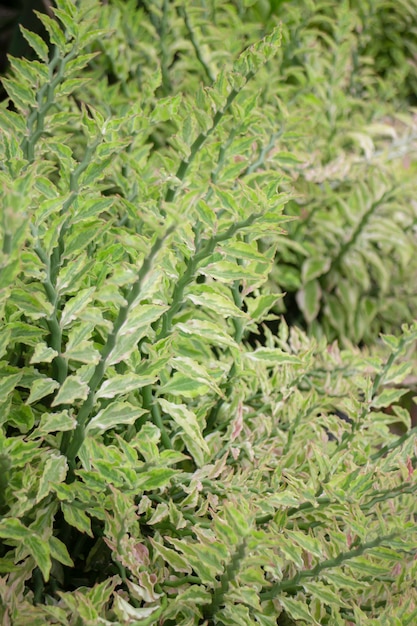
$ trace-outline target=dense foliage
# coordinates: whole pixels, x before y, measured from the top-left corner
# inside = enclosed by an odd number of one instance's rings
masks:
[[[308,1],[206,2],[56,0],[55,16],[39,15],[48,37],[22,29],[37,59],[11,58],[9,74],[2,81],[8,96],[0,108],[1,271],[0,276],[0,615],[3,625],[141,625],[414,624],[417,616],[415,433],[409,409],[416,374],[417,296],[415,291],[417,206],[412,191],[416,124],[411,107],[415,78],[412,62],[416,42],[400,29],[415,12],[413,3]],[[388,28],[397,33],[389,50],[379,40]]]

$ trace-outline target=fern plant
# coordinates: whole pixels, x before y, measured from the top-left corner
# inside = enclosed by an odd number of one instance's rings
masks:
[[[411,624],[415,618],[415,435],[408,412],[398,405],[390,416],[382,410],[399,402],[405,391],[396,387],[414,370],[409,354],[417,338],[417,325],[404,327],[400,336],[385,335],[380,353],[345,350],[291,327],[282,319],[276,336],[266,331],[265,346],[252,348],[246,339],[269,315],[280,296],[265,289],[289,217],[283,213],[292,199],[287,174],[268,168],[259,172],[259,149],[270,131],[269,77],[280,46],[280,29],[246,46],[247,26],[235,11],[242,52],[231,49],[224,68],[201,58],[189,31],[203,33],[207,14],[197,32],[185,3],[146,6],[138,20],[134,4],[58,1],[54,19],[42,16],[53,51],[35,33],[23,32],[39,61],[11,59],[12,73],[3,81],[10,98],[0,107],[2,217],[0,367],[1,411],[0,454],[0,613],[3,624],[273,624],[288,618],[302,624],[359,624],[395,620]],[[195,79],[180,73],[181,91],[169,71],[177,44],[161,36],[135,71],[119,66],[110,86],[105,75],[126,25],[150,33],[166,19],[165,29],[187,33],[196,55],[191,63],[206,73],[207,86],[195,91]],[[406,432],[399,437],[390,432],[390,422],[403,421]],[[142,59],[145,50],[128,43],[134,60]],[[219,2],[217,19],[232,10]]]

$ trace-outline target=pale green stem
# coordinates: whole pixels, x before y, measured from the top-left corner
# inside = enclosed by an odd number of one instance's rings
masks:
[[[89,420],[94,407],[94,403],[95,391],[102,381],[106,368],[107,360],[115,346],[119,332],[126,321],[130,310],[133,304],[138,297],[140,293],[144,279],[150,270],[154,259],[161,248],[164,241],[174,230],[174,226],[171,226],[162,237],[158,238],[153,245],[148,255],[145,259],[139,272],[137,280],[132,286],[128,295],[126,305],[120,308],[117,318],[104,346],[101,357],[89,382],[89,392],[87,398],[82,405],[79,412],[77,420],[77,427],[73,433],[65,433],[61,446],[61,452],[67,456],[70,467],[73,468],[76,456],[84,440],[86,426]]]
[[[210,82],[215,82],[215,76],[211,70],[208,64],[205,60],[194,30],[189,19],[187,11],[184,7],[180,7],[179,10],[180,14],[184,20],[184,22],[188,32],[190,40],[192,44],[196,54],[196,56],[208,78]]]
[[[295,591],[302,587],[303,582],[310,579],[318,578],[324,571],[345,565],[351,560],[362,555],[372,548],[385,544],[389,545],[390,541],[398,535],[398,532],[376,538],[372,541],[362,544],[358,547],[349,551],[340,553],[336,557],[318,563],[315,567],[310,570],[303,570],[291,579],[282,581],[274,584],[268,589],[266,589],[260,593],[260,601],[264,602],[275,598],[285,591]]]
[[[180,164],[175,175],[178,180],[183,181],[190,166],[201,148],[209,137],[215,130],[225,114],[230,108],[233,102],[242,89],[243,87],[239,89],[232,89],[226,101],[224,108],[217,111],[213,118],[212,126],[205,132],[200,133],[191,146],[188,159],[183,159]],[[171,202],[175,199],[176,192],[176,188],[169,188],[166,193],[165,199],[167,202]],[[252,71],[246,78],[246,82],[252,78],[254,74]]]

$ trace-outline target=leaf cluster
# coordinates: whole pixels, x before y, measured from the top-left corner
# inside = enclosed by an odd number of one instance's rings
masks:
[[[400,333],[382,335],[380,347],[366,350],[329,343],[322,332],[306,333],[282,316],[275,335],[266,328],[263,346],[250,341],[261,325],[270,321],[282,296],[273,269],[286,266],[285,254],[305,254],[296,233],[295,207],[301,206],[298,186],[310,183],[300,156],[304,139],[295,135],[300,112],[283,99],[303,91],[289,70],[296,48],[289,22],[269,31],[238,3],[143,3],[58,0],[54,17],[40,16],[52,46],[31,30],[22,31],[38,60],[11,59],[11,73],[2,81],[10,99],[0,107],[1,272],[0,277],[0,615],[3,624],[237,625],[286,623],[311,624],[413,623],[416,615],[415,433],[408,410],[399,405],[415,367],[412,354],[417,338],[417,324],[404,325]],[[394,205],[392,188],[372,187],[372,199],[364,199],[360,180],[351,187],[319,186],[328,201],[337,197],[342,208],[352,193],[358,202],[343,214],[362,223],[364,211],[389,211]],[[398,203],[399,236],[409,237],[409,213]],[[310,282],[321,278],[309,247],[311,257],[303,274]],[[390,426],[401,421],[404,434],[395,435]],[[280,81],[284,91],[272,93]]]

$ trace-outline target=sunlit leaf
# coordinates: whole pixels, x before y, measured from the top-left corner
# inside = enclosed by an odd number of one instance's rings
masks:
[[[123,424],[131,424],[148,411],[134,406],[126,402],[113,402],[99,412],[92,418],[87,426],[86,431],[91,434],[93,432],[103,432],[111,428],[113,428]]]

